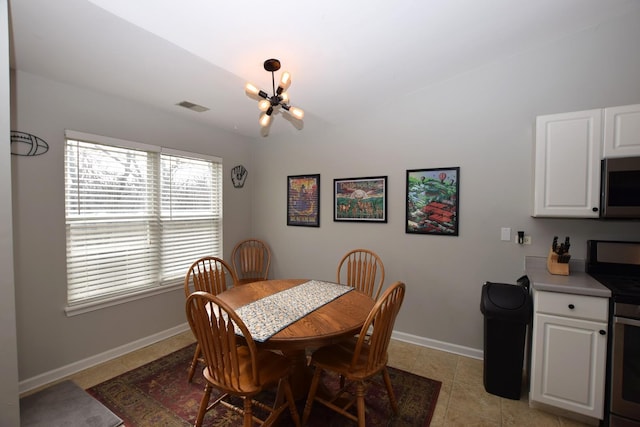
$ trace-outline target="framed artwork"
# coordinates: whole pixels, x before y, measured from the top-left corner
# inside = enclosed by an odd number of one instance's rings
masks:
[[[319,227],[320,183],[320,174],[313,174],[311,175],[299,175],[287,177],[287,225],[296,226],[300,226]]]
[[[415,234],[427,234],[457,236],[459,228],[459,189],[460,167],[441,168],[407,170],[406,187],[406,233]]]
[[[369,222],[387,222],[387,176],[374,177],[334,179],[334,221]]]

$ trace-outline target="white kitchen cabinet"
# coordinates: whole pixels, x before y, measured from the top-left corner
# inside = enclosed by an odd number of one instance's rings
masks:
[[[603,158],[640,156],[640,104],[631,105],[607,108],[604,109],[604,125]]]
[[[530,400],[534,407],[536,402],[598,419],[603,419],[606,366],[608,298],[540,291],[534,291],[534,311],[531,364],[530,389]]]
[[[570,217],[599,218],[600,161],[602,134],[602,109],[584,111],[540,116],[536,118],[535,148],[534,152],[533,217]]]

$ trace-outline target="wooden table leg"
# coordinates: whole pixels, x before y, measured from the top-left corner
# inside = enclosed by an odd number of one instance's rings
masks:
[[[312,368],[307,365],[307,360],[305,350],[289,350],[282,353],[291,361],[292,369],[292,373],[290,379],[292,391],[295,400],[299,400],[306,399],[307,397],[313,373]]]

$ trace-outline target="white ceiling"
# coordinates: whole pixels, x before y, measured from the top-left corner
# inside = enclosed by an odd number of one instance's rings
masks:
[[[276,116],[269,132],[271,136],[303,132],[305,126],[321,126],[341,123],[353,115],[360,115],[373,108],[382,108],[390,97],[399,97],[506,56],[543,45],[639,7],[639,0],[389,0],[307,2],[290,0],[261,1],[161,0],[9,0],[13,67],[26,72],[112,94],[250,137],[260,137],[257,103],[244,94],[244,84],[249,81],[271,94],[271,75],[262,68],[264,60],[277,57],[292,75],[291,103],[306,111],[303,123],[290,122]],[[208,107],[209,111],[198,113],[174,105],[185,100]]]

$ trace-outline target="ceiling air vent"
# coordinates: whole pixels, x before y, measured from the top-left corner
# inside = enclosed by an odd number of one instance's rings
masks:
[[[176,104],[176,105],[198,112],[204,112],[209,110],[209,108],[199,105],[187,101],[183,101]]]

